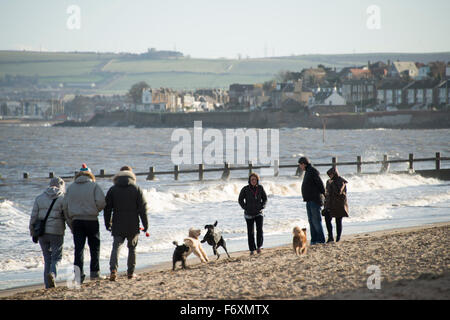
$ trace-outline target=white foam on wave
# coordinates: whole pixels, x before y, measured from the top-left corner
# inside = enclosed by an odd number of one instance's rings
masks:
[[[150,211],[155,213],[162,212],[174,211],[193,204],[224,202],[227,201],[237,201],[241,188],[247,183],[232,181],[205,186],[204,185],[192,186],[186,191],[160,191],[154,188],[144,190],[144,194],[148,201]],[[385,174],[383,175],[367,175],[359,176],[355,175],[347,178],[348,182],[348,192],[367,192],[375,190],[389,190],[413,186],[430,185],[438,185],[443,183],[439,180],[431,178],[425,178],[418,175],[398,174]],[[302,179],[285,179],[282,178],[278,180],[269,178],[261,182],[268,196],[293,197],[301,197],[301,191]],[[326,178],[322,177],[325,184]]]
[[[437,185],[442,184],[442,181],[432,178],[426,178],[419,175],[401,174],[396,174],[390,173],[392,174],[369,175],[365,175],[359,176],[355,175],[347,178],[348,182],[348,192],[366,192],[374,190],[390,190],[394,189],[414,186],[429,185]]]

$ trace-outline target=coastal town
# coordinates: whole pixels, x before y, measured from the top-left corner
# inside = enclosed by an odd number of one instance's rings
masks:
[[[144,81],[134,84],[126,94],[103,95],[93,94],[79,94],[78,91],[59,90],[34,90],[20,91],[2,89],[0,96],[0,115],[3,119],[14,118],[87,121],[96,114],[120,110],[150,113],[163,113],[217,112],[236,111],[262,112],[274,110],[294,113],[298,112],[311,114],[346,113],[367,113],[380,111],[419,110],[449,110],[450,102],[450,62],[435,61],[427,64],[409,61],[368,61],[366,65],[347,67],[339,69],[327,67],[322,64],[299,71],[281,71],[271,80],[261,83],[247,84],[235,83],[226,88],[208,88],[192,90],[177,90],[170,88],[152,88]]]

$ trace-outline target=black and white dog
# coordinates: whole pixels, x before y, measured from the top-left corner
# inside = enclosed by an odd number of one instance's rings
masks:
[[[217,255],[217,259],[219,259],[220,255],[217,250],[221,245],[230,259],[230,256],[227,251],[226,244],[226,243],[219,231],[214,230],[218,223],[217,221],[212,225],[205,225],[205,229],[207,229],[207,232],[204,237],[201,243],[207,242],[208,244],[212,246],[214,254]]]

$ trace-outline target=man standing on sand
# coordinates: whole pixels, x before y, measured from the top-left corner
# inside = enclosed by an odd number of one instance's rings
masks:
[[[138,242],[139,232],[139,218],[143,225],[143,231],[146,232],[148,228],[147,208],[147,204],[141,188],[136,185],[136,177],[130,166],[125,166],[121,168],[119,173],[113,178],[114,184],[107,193],[106,198],[106,205],[104,209],[104,217],[106,229],[112,232],[113,240],[113,245],[110,260],[110,280],[115,282],[117,275],[119,251],[126,238],[127,240],[128,252],[127,271],[128,279],[134,278],[134,274],[136,262],[136,247]]]
[[[322,226],[321,217],[321,207],[323,204],[325,193],[324,185],[320,177],[319,171],[312,166],[308,158],[304,157],[301,157],[298,162],[301,169],[305,172],[301,189],[304,202],[306,202],[306,206],[311,236],[311,245],[319,243],[325,243],[325,238]]]

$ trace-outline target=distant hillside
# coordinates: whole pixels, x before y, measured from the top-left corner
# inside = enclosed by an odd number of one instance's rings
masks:
[[[299,71],[304,68],[315,67],[319,64],[340,69],[348,66],[363,65],[370,61],[394,61],[401,60],[427,63],[431,61],[450,61],[450,52],[434,53],[381,53],[359,54],[316,55],[306,55],[283,57],[242,59],[200,59],[183,57],[180,53],[172,54],[173,58],[146,59],[144,55],[133,55],[125,53],[61,52],[0,51],[0,85],[16,84],[31,79],[32,83],[42,86],[57,86],[61,84],[67,88],[79,88],[98,93],[124,93],[136,82],[145,81],[153,87],[169,87],[177,89],[190,89],[211,87],[226,88],[233,83],[260,83],[271,79],[281,70]]]

